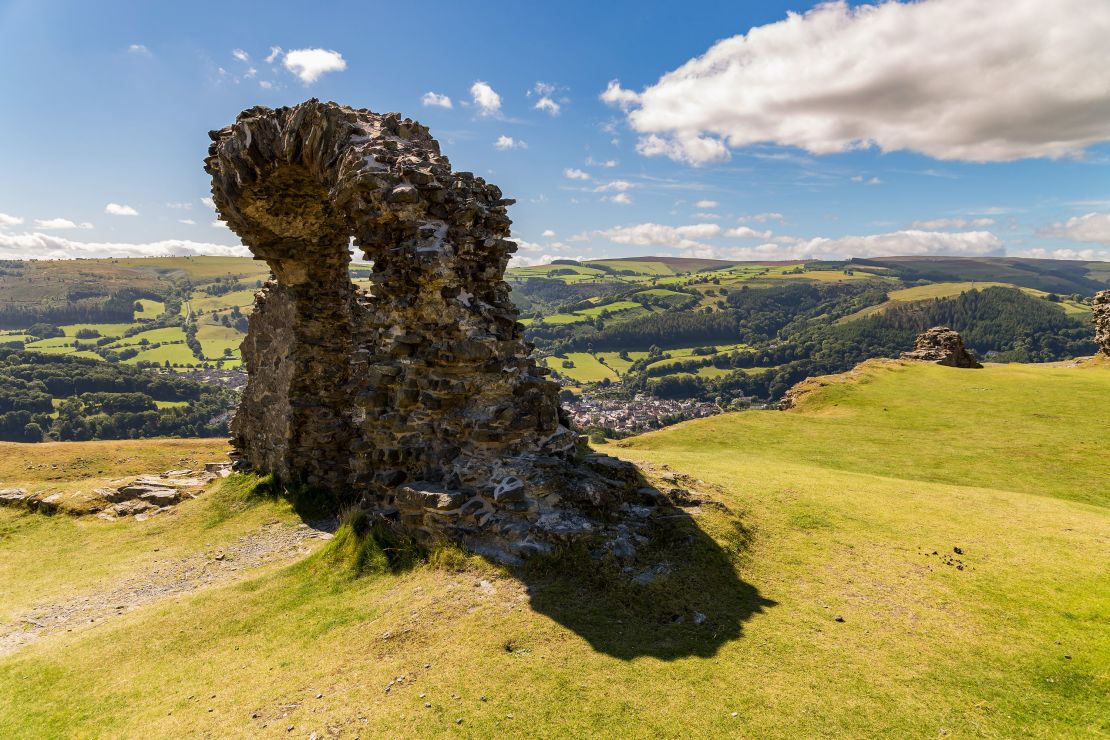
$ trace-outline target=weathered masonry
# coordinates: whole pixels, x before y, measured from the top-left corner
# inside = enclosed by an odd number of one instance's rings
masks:
[[[575,435],[568,429],[558,403],[557,388],[530,357],[503,275],[515,244],[507,239],[511,224],[501,190],[468,172],[454,172],[427,128],[408,119],[311,100],[290,108],[245,110],[232,125],[214,132],[205,165],[220,216],[275,276],[258,295],[242,350],[249,380],[232,426],[234,454],[247,467],[274,473],[282,479],[323,488],[400,520],[418,534],[444,533],[510,555],[546,550],[552,541],[604,530],[623,506],[634,505],[639,477],[634,467],[597,454],[575,463]],[[352,246],[374,263],[370,291],[357,290],[347,275]]]

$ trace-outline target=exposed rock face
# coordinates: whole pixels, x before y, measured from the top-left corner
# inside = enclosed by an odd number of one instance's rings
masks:
[[[965,349],[962,337],[958,332],[947,327],[934,327],[918,335],[915,342],[913,351],[901,354],[902,359],[923,361],[945,366],[961,368],[983,368],[974,355]]]
[[[1096,332],[1095,338],[1103,355],[1110,356],[1110,291],[1101,291],[1095,295],[1092,301],[1094,323]]]
[[[258,295],[242,350],[249,380],[232,427],[234,453],[245,466],[333,492],[339,497],[396,517],[418,534],[447,533],[481,548],[492,543],[527,552],[574,530],[594,529],[623,503],[624,480],[636,477],[636,469],[618,462],[573,464],[576,436],[565,426],[554,384],[530,357],[503,275],[515,244],[508,240],[510,222],[501,190],[468,172],[454,172],[425,127],[408,119],[311,100],[290,108],[245,110],[232,125],[214,133],[205,166],[220,216],[276,277]],[[358,290],[347,275],[351,243],[374,265],[369,293]]]

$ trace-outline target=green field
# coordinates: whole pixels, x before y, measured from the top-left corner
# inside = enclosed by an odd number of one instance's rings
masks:
[[[588,353],[582,352],[567,353],[564,357],[552,357],[544,358],[543,363],[560,374],[580,383],[597,382],[606,379],[613,381],[620,379],[616,371],[598,361],[596,357]],[[564,368],[562,364],[564,358],[574,363],[574,368]],[[603,359],[609,355],[605,354]]]
[[[971,290],[983,290],[992,287],[1017,288],[1034,297],[1043,298],[1049,294],[1044,291],[1023,287],[1008,283],[963,281],[935,283],[890,291],[886,302],[866,308],[840,320],[842,322],[852,321],[881,313],[895,305],[940,298],[954,297]],[[1091,311],[1089,306],[1077,303],[1069,299],[1063,299],[1057,305],[1068,315],[1085,316],[1090,315]]]
[[[1101,429],[1110,407],[1110,367],[989,366],[979,371],[873,362],[850,376],[825,379],[791,412],[744,412],[695,421],[611,445],[608,451],[642,463],[650,475],[685,474],[678,484],[718,503],[687,507],[706,548],[673,555],[675,572],[638,597],[629,586],[605,590],[585,571],[515,573],[443,548],[425,563],[391,572],[379,550],[361,567],[346,529],[329,545],[307,547],[299,564],[249,569],[194,593],[171,596],[33,643],[0,659],[0,726],[8,736],[347,736],[676,737],[1104,737],[1110,730],[1110,606],[1106,575],[1110,467]],[[252,493],[250,478],[234,478],[173,514],[141,523],[0,511],[0,622],[44,612],[45,606],[199,558],[210,573],[224,572],[215,557],[246,537],[299,521],[284,500]],[[0,477],[30,488],[96,486],[107,476],[192,465],[221,454],[215,441],[35,445],[33,461],[15,444],[0,451]]]

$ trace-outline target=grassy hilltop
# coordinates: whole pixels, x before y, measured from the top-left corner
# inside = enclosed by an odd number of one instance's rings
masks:
[[[6,736],[429,736],[877,736],[1097,737],[1110,732],[1110,594],[1106,569],[1110,506],[1104,424],[1110,409],[1110,366],[990,365],[979,372],[875,361],[843,376],[819,379],[792,412],[748,412],[695,421],[611,445],[607,451],[641,462],[660,487],[683,487],[691,534],[654,555],[672,569],[645,587],[574,559],[512,573],[445,547],[422,557],[389,550],[342,527],[331,541],[307,540],[270,561],[251,555],[269,533],[297,532],[299,519],[286,501],[249,477],[232,477],[201,498],[146,522],[49,517],[0,509],[0,696],[0,733]],[[3,446],[3,485],[69,488],[114,467],[184,467],[220,454],[212,441]],[[14,649],[11,634],[63,604],[103,604],[92,618]],[[142,589],[142,579],[171,585],[182,567],[192,568],[198,589]]]

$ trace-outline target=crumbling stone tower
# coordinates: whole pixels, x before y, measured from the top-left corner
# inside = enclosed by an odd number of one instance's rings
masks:
[[[503,275],[515,244],[508,240],[510,224],[501,190],[468,172],[454,172],[427,128],[395,113],[382,114],[311,100],[289,108],[254,107],[241,113],[234,124],[213,133],[206,164],[218,213],[258,259],[266,260],[275,277],[257,297],[242,352],[249,380],[232,427],[234,454],[249,467],[331,491],[401,517],[410,527],[425,532],[454,529],[472,534],[514,522],[513,542],[528,539],[545,515],[565,513],[566,493],[545,504],[544,482],[570,475],[594,515],[621,503],[613,483],[587,480],[590,470],[570,464],[576,436],[561,422],[556,386],[531,359]],[[374,263],[370,293],[357,290],[347,274],[352,245]]]

